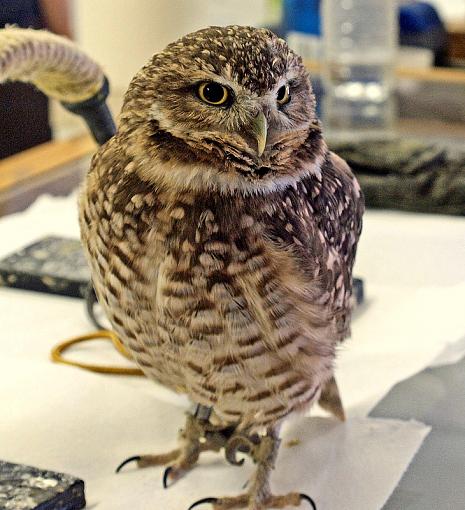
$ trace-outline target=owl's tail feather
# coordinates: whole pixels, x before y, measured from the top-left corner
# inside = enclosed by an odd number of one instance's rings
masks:
[[[345,421],[345,414],[344,409],[336,380],[333,376],[326,384],[323,389],[320,396],[319,401],[319,405],[324,409],[332,414],[341,421]]]
[[[69,40],[44,30],[23,29],[14,27],[0,28],[0,83],[8,80],[32,83],[45,94],[60,101],[69,110],[83,117],[97,142],[102,144],[115,134],[116,129],[112,116],[105,102],[109,92],[108,83],[100,66]]]

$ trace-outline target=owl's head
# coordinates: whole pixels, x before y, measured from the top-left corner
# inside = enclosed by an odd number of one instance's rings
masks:
[[[268,30],[236,26],[212,27],[192,33],[171,44],[162,52],[158,54],[135,76],[127,92],[121,118],[120,131],[128,136],[128,148],[135,156],[144,157],[143,172],[145,178],[180,187],[218,187],[224,191],[265,191],[286,185],[299,174],[309,170],[324,153],[319,124],[315,112],[315,102],[309,78],[300,58],[282,40]]]

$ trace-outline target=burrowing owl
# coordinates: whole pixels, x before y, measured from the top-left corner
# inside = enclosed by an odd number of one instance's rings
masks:
[[[258,464],[247,494],[235,497],[204,499],[216,509],[235,508],[263,509],[297,505],[310,497],[297,493],[273,497],[268,480],[278,451],[280,423],[291,414],[304,411],[317,401],[343,419],[343,411],[332,372],[337,345],[349,332],[352,270],[364,203],[359,186],[345,162],[328,150],[321,133],[309,78],[300,58],[269,30],[232,26],[208,28],[185,36],[155,56],[132,80],[122,110],[118,132],[95,155],[80,198],[80,224],[97,294],[117,334],[147,376],[176,391],[186,392],[199,409],[180,433],[180,448],[167,454],[134,456],[140,466],[170,462],[163,481],[174,480],[194,465],[201,451],[225,449],[227,459],[235,463],[237,450],[248,452]]]

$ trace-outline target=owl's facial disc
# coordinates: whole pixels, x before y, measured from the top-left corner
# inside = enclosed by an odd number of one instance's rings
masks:
[[[186,77],[176,86],[164,80],[158,82],[158,93],[162,100],[155,99],[151,109],[151,117],[158,129],[172,136],[177,144],[170,146],[172,151],[180,154],[192,150],[198,159],[222,171],[234,171],[254,179],[272,178],[276,173],[285,173],[284,157],[298,148],[308,134],[312,116],[311,93],[306,76],[294,72],[286,73],[264,90],[256,91],[249,89],[233,77],[210,73],[199,73],[192,77]],[[171,151],[170,157],[174,159]]]
[[[228,142],[236,146],[234,137],[237,135],[242,138],[248,147],[247,156],[254,156],[259,161],[267,148],[268,132],[270,127],[270,139],[272,143],[277,141],[282,133],[298,127],[295,123],[287,122],[282,118],[286,116],[286,107],[292,100],[290,83],[282,80],[269,91],[258,95],[244,88],[241,84],[222,76],[217,76],[195,84],[193,88],[196,96],[200,103],[200,108],[205,108],[206,112],[217,116],[219,120],[218,125],[209,126],[208,138],[212,136],[211,130],[217,131],[221,139],[230,134],[231,138]],[[294,88],[298,80],[293,79]],[[198,128],[202,128],[199,123]]]

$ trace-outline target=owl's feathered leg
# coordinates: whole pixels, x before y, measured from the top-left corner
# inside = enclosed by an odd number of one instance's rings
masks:
[[[163,485],[166,489],[169,481],[173,482],[195,466],[201,452],[207,451],[214,451],[218,452],[226,443],[228,439],[228,435],[223,434],[221,430],[215,430],[208,421],[208,416],[205,416],[205,408],[199,406],[194,415],[188,414],[184,428],[180,430],[179,437],[180,446],[168,453],[156,455],[139,455],[128,458],[119,465],[116,472],[120,472],[121,468],[130,462],[136,461],[138,467],[158,466],[165,465],[172,463],[165,471],[163,478]]]
[[[236,443],[233,448],[249,453],[258,466],[250,484],[248,493],[234,497],[216,498],[206,498],[196,502],[187,509],[192,510],[199,505],[206,503],[212,504],[213,510],[225,510],[240,509],[257,510],[278,509],[290,506],[299,506],[303,500],[307,502],[316,510],[316,506],[312,499],[307,495],[294,492],[279,496],[275,496],[271,493],[270,482],[271,473],[274,468],[280,444],[279,433],[279,426],[267,429],[267,434],[258,441],[252,441],[244,435],[241,442],[239,436],[233,436],[230,440]]]

